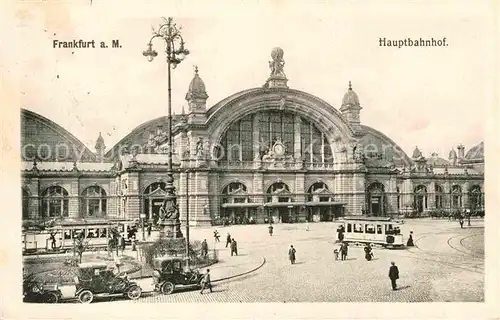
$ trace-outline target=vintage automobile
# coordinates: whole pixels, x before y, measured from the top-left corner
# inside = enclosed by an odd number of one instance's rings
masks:
[[[57,283],[53,284],[42,284],[36,281],[33,275],[29,275],[24,277],[23,282],[23,302],[51,303],[55,303],[59,302],[62,296],[62,292],[59,288]]]
[[[171,294],[175,289],[186,288],[200,288],[203,275],[199,271],[188,267],[188,260],[184,258],[165,256],[166,257],[155,258],[153,261],[154,272],[153,270],[153,278],[155,290],[165,294]]]
[[[142,293],[141,287],[136,283],[128,279],[128,276],[120,274],[115,274],[114,270],[109,268],[106,263],[98,262],[79,263],[78,268],[79,275],[74,278],[76,286],[75,298],[76,297],[80,303],[91,303],[95,298],[124,296],[132,300],[138,299]]]

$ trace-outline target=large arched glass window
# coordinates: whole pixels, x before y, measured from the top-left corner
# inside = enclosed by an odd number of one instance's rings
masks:
[[[469,198],[469,202],[471,211],[473,212],[477,210],[482,210],[483,208],[483,196],[481,191],[481,187],[479,185],[475,185],[470,189]]]
[[[223,149],[223,153],[222,160],[233,161],[253,161],[253,115],[249,115],[232,124],[224,135],[221,141],[221,145]]]
[[[29,194],[23,187],[22,189],[22,218],[25,219],[29,219],[29,215],[30,199]]]
[[[292,202],[293,200],[290,193],[290,189],[288,185],[285,183],[281,182],[278,182],[274,183],[268,188],[267,193],[266,202]]]
[[[427,200],[428,202],[427,195],[427,190],[426,186],[422,185],[418,185],[414,190],[414,206],[417,212],[418,213],[422,213],[426,208],[427,210]]]
[[[83,198],[82,201],[82,211],[84,217],[102,217],[106,216],[107,205],[106,192],[102,187],[98,186],[90,186],[85,189],[82,193]]]
[[[320,132],[316,126],[310,122],[302,118],[301,127],[301,149],[303,160],[307,163],[333,163],[333,153],[330,145],[324,134]]]
[[[223,203],[244,203],[248,201],[247,191],[247,187],[243,183],[237,182],[231,182],[225,187],[224,188],[222,192],[223,196]]]
[[[272,149],[274,144],[279,138],[284,145],[287,155],[293,156],[295,152],[295,136],[297,131],[300,131],[300,140],[302,160],[307,163],[333,163],[333,153],[330,145],[324,134],[311,122],[297,116],[291,112],[277,111],[272,110],[254,114],[248,115],[232,124],[223,135],[221,141],[221,146],[222,150],[218,150],[218,159],[225,161],[253,161],[257,155],[253,152],[259,152],[258,156],[261,158]],[[256,116],[258,120],[254,128],[254,119]],[[258,143],[258,150],[253,150]]]
[[[458,185],[453,185],[451,191],[452,209],[460,209],[462,206],[462,188]]]
[[[308,201],[315,202],[327,202],[332,201],[332,196],[330,191],[329,190],[327,185],[323,182],[317,182],[312,185],[311,186],[308,191]]]
[[[68,192],[63,188],[59,186],[51,186],[46,189],[42,194],[42,218],[53,217],[67,217],[69,212],[69,205]]]
[[[435,205],[436,209],[440,209],[443,208],[443,189],[440,185],[436,184],[435,187]]]

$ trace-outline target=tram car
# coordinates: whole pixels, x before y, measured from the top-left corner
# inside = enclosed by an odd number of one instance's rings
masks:
[[[110,235],[110,228],[116,228],[120,234],[125,234],[126,239],[130,230],[137,230],[136,221],[121,220],[117,221],[107,220],[99,220],[76,221],[62,221],[42,232],[36,233],[24,233],[22,239],[24,251],[35,251],[39,250],[54,251],[54,250],[63,251],[72,250],[74,245],[74,239],[78,237],[83,236],[91,248],[107,248]],[[51,234],[56,239],[55,247],[52,247],[52,243]]]
[[[355,216],[345,217],[343,223],[344,237],[343,241],[350,243],[365,244],[370,244],[373,246],[381,246],[387,248],[397,248],[404,247],[403,236],[400,231],[400,227],[404,222],[401,220],[395,220],[389,217],[377,217]]]

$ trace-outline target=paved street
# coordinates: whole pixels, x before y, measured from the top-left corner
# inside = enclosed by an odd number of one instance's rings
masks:
[[[180,292],[168,296],[153,294],[147,294],[136,302],[299,302],[420,302],[443,301],[484,301],[484,232],[482,220],[472,221],[472,227],[460,229],[458,222],[426,219],[422,220],[407,220],[401,229],[404,236],[413,230],[416,247],[404,250],[374,249],[375,259],[369,262],[365,260],[362,248],[350,247],[348,261],[334,261],[332,250],[338,246],[333,243],[336,224],[332,223],[310,224],[310,231],[306,231],[303,224],[275,225],[275,233],[272,237],[267,234],[267,225],[238,226],[219,228],[222,237],[216,248],[221,248],[221,267],[225,265],[229,268],[240,265],[240,270],[250,269],[265,257],[267,263],[253,273],[214,284],[214,293],[201,294],[197,291]],[[387,274],[391,261],[395,261],[400,270],[399,291],[392,291]],[[227,231],[238,241],[240,256],[231,257],[223,242]],[[191,239],[211,239],[213,229],[192,229]],[[292,243],[297,251],[297,263],[291,266],[288,260],[287,251]],[[112,303],[133,303],[121,300]]]

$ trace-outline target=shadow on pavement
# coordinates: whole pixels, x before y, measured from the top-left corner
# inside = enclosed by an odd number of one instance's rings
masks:
[[[397,288],[398,291],[406,289],[412,287],[410,285],[407,285]]]

